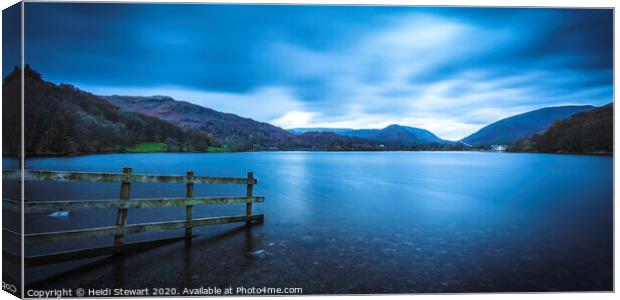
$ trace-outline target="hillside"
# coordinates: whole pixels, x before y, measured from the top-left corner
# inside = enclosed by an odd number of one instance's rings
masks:
[[[542,134],[536,134],[528,138],[520,139],[508,149],[512,151],[559,153],[613,153],[613,104],[609,104],[604,106],[575,114],[567,119],[556,121]]]
[[[314,128],[296,128],[288,129],[287,131],[291,133],[299,135],[299,134],[303,134],[307,132],[332,132],[338,134],[339,134],[343,132],[354,130],[350,128],[333,128],[318,127]]]
[[[461,140],[467,144],[476,145],[484,144],[488,145],[495,144],[511,144],[520,138],[527,137],[544,131],[555,121],[567,118],[576,113],[594,108],[593,106],[588,105],[584,106],[571,106],[549,107],[528,112],[500,120],[484,127],[478,131]]]
[[[19,124],[22,124],[21,115],[21,77],[19,73],[22,70],[15,68],[11,74],[4,79],[2,93],[2,148],[3,155],[12,156],[20,155],[21,143],[21,129]]]
[[[440,144],[451,143],[441,139],[429,131],[428,130],[412,127],[398,125],[394,124],[381,129],[357,129],[335,128],[297,128],[291,129],[288,131],[298,134],[308,132],[332,132],[344,136],[366,139],[377,142],[394,145],[410,146],[435,143]]]
[[[28,155],[91,153],[182,151],[206,152],[211,151],[312,150],[380,150],[391,149],[369,140],[326,133],[310,133],[295,135],[275,126],[264,123],[161,96],[145,97],[99,96],[86,92],[67,84],[56,84],[42,80],[42,75],[28,66],[25,70],[25,148]],[[20,131],[14,124],[20,124],[20,69],[16,68],[3,82],[3,154],[8,155],[18,153],[20,148]]]
[[[412,127],[398,125],[394,124],[379,130],[354,130],[340,133],[343,135],[351,136],[369,139],[375,141],[379,141],[390,144],[400,144],[406,146],[435,143],[440,144],[451,143],[441,139],[429,131],[428,130]]]
[[[212,109],[163,96],[141,97],[119,96],[105,96],[104,99],[124,109],[145,114],[171,122],[183,128],[190,128],[212,134],[218,143],[234,151],[287,150],[298,150],[302,149],[315,150],[369,150],[412,149],[407,147],[424,144],[442,144],[447,143],[426,130],[396,125],[392,125],[380,130],[363,130],[316,128],[301,128],[288,131],[269,124],[238,116],[234,114],[219,112]]]
[[[341,151],[368,151],[391,150],[398,150],[398,147],[387,147],[379,142],[359,138],[344,136],[331,132],[319,132],[311,131],[296,136],[290,140],[284,147],[288,150],[318,150]]]
[[[57,154],[161,151],[230,151],[298,150],[370,151],[385,150],[454,150],[485,149],[491,144],[508,144],[520,139],[513,147],[513,151],[574,152],[609,152],[608,123],[613,123],[612,105],[595,110],[594,114],[586,114],[593,106],[570,106],[546,108],[510,117],[489,125],[458,143],[443,140],[427,130],[399,125],[391,125],[382,129],[310,128],[301,128],[288,131],[269,124],[162,96],[140,97],[118,96],[97,96],[67,84],[56,84],[44,81],[41,74],[26,66],[25,73],[25,148],[28,155]],[[18,153],[20,146],[20,131],[13,126],[20,123],[20,69],[16,69],[3,80],[3,151],[5,155]]]
[[[140,143],[151,142],[174,144],[190,151],[202,151],[214,142],[211,137],[195,130],[183,130],[173,124],[149,116],[122,110],[97,96],[80,90],[71,85],[63,84],[58,85],[43,80],[41,74],[26,65],[25,70],[25,152],[32,155],[53,154],[123,152]],[[21,69],[16,68],[4,79],[3,88],[5,101],[13,108],[3,113],[3,119],[11,121],[15,118],[12,111],[19,108],[19,91]],[[13,143],[4,146],[5,153],[16,153],[20,148]],[[15,128],[9,126],[5,123],[5,128]]]
[[[117,96],[103,96],[104,99],[126,110],[140,113],[171,122],[183,128],[189,128],[212,134],[218,143],[234,151],[263,150],[271,149],[276,150],[281,149],[294,135],[281,128],[265,123],[238,116],[234,114],[219,112],[212,109],[163,96],[143,97]]]

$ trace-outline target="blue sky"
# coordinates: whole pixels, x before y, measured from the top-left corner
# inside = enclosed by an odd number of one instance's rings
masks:
[[[494,121],[514,114],[548,106],[575,104],[605,105],[613,100],[612,63],[613,51],[612,10],[602,10],[394,7],[196,5],[92,4],[27,3],[25,12],[26,60],[49,81],[70,83],[97,94],[163,95],[285,127],[326,127],[379,128],[395,123],[428,129],[445,139],[459,139]]]

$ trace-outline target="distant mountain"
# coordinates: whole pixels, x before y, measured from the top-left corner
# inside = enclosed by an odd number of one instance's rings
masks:
[[[105,152],[123,152],[140,143],[156,143],[173,142],[190,150],[203,151],[213,142],[211,137],[195,130],[184,130],[171,123],[152,117],[123,110],[95,95],[80,90],[73,86],[66,84],[57,85],[43,80],[41,74],[26,65],[24,69],[24,83],[25,95],[24,99],[25,151],[29,155]],[[21,69],[17,68],[3,80],[3,126],[8,134],[4,139],[3,154],[14,154],[19,152],[18,135],[20,130],[15,130],[15,125],[19,118],[20,103]]]
[[[235,151],[258,150],[275,148],[280,149],[294,137],[292,133],[270,124],[256,121],[248,118],[244,118],[234,114],[219,112],[212,109],[182,101],[178,101],[166,96],[138,97],[124,96],[105,96],[104,99],[126,110],[137,112],[162,119],[173,123],[183,128],[192,128],[204,132],[212,134],[219,143]]]
[[[309,131],[296,136],[295,138],[290,140],[286,147],[289,150],[322,150],[339,151],[343,150],[350,151],[368,151],[391,150],[398,150],[401,148],[395,147],[387,147],[380,142],[373,141],[365,139],[339,135],[333,132],[327,131],[323,132],[313,131]]]
[[[382,144],[389,144],[391,149],[433,143],[443,144],[448,143],[427,130],[397,125],[392,125],[383,129],[357,130],[342,128],[300,128],[285,130],[267,123],[259,122],[232,114],[220,112],[197,105],[163,96],[141,97],[119,96],[105,96],[104,99],[122,108],[133,112],[137,112],[162,119],[173,123],[183,128],[193,128],[213,135],[218,143],[235,151],[258,150],[284,150],[304,148],[313,149],[332,149],[331,144],[348,145],[354,149],[374,149]],[[314,145],[309,145],[308,140],[314,140]]]
[[[339,135],[358,138],[367,139],[373,141],[396,145],[410,146],[433,143],[442,144],[452,143],[441,139],[429,131],[428,130],[412,127],[398,125],[394,124],[382,129],[359,129],[337,128],[297,128],[289,129],[289,132],[296,134],[300,134],[308,132],[331,132]]]
[[[485,145],[498,144],[511,144],[520,138],[543,132],[555,121],[567,118],[576,113],[588,110],[594,108],[594,106],[587,105],[583,106],[570,106],[550,107],[536,110],[503,119],[486,126],[473,134],[461,140],[468,144],[474,145],[487,144]]]
[[[318,127],[320,128],[296,128],[288,129],[288,132],[299,135],[308,132],[332,132],[338,134],[346,131],[350,131],[354,129],[346,128],[322,128]]]
[[[589,110],[577,113],[568,118],[554,122],[544,133],[534,135],[528,138],[520,139],[508,149],[512,151],[566,153],[613,153],[613,103],[607,105]]]
[[[391,125],[381,129],[363,129],[338,132],[338,134],[348,136],[369,139],[369,140],[378,141],[390,144],[400,144],[406,146],[435,143],[440,144],[445,144],[452,143],[438,137],[428,130],[412,127],[397,125]]]
[[[122,108],[133,112],[137,112],[162,119],[176,124],[183,128],[190,128],[213,135],[218,143],[234,151],[288,150],[369,150],[386,150],[379,143],[364,139],[338,135],[330,131],[309,130],[295,134],[273,125],[238,116],[234,114],[219,112],[215,110],[164,96],[141,97],[119,96],[107,96],[103,98]]]
[[[67,84],[58,85],[44,80],[38,72],[25,67],[25,151],[29,155],[139,151],[167,151],[206,151],[211,146],[222,146],[232,151],[299,150],[371,151],[380,150],[452,150],[485,149],[487,144],[511,143],[516,139],[544,131],[554,120],[561,120],[579,111],[589,110],[593,106],[572,106],[547,108],[519,115],[493,123],[459,143],[443,140],[427,130],[399,125],[391,125],[381,129],[315,128],[299,128],[288,131],[269,124],[162,96],[142,97],[116,96],[100,96],[89,93]],[[5,154],[18,153],[21,145],[19,131],[11,128],[20,123],[21,88],[20,69],[16,69],[3,81],[3,150]],[[601,127],[594,120],[574,121],[589,126],[581,131],[594,132]],[[595,144],[599,143],[580,136],[580,140]],[[569,125],[562,125],[560,130],[574,130]],[[590,149],[582,146],[576,148]],[[550,136],[544,140],[552,140]]]

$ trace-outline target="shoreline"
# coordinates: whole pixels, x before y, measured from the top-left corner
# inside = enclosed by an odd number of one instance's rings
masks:
[[[162,152],[158,151],[148,152],[89,152],[60,154],[26,154],[26,159],[31,158],[71,157],[78,156],[96,155],[117,154],[223,154],[246,153],[259,153],[294,152],[341,152],[354,153],[358,152],[365,153],[388,152],[461,152],[496,153],[525,154],[541,154],[564,155],[581,155],[604,156],[614,156],[614,152],[588,152],[584,153],[568,152],[523,152],[501,151],[469,150],[457,150],[453,151],[447,150],[375,150],[364,150],[360,151],[350,150],[305,149],[293,149],[291,150],[277,150],[255,151],[239,151],[217,152]],[[11,158],[18,159],[16,156],[4,154],[3,153],[2,158]]]

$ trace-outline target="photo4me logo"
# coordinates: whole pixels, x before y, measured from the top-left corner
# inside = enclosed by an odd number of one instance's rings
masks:
[[[285,288],[263,287],[237,287],[235,291],[237,295],[271,295],[294,294],[303,294],[303,288]]]
[[[215,287],[186,288],[182,290],[182,295],[187,296],[196,296],[241,295],[286,295],[303,294],[303,289],[299,287],[288,288],[274,287],[242,287],[244,286],[234,287],[230,286],[225,288]]]

